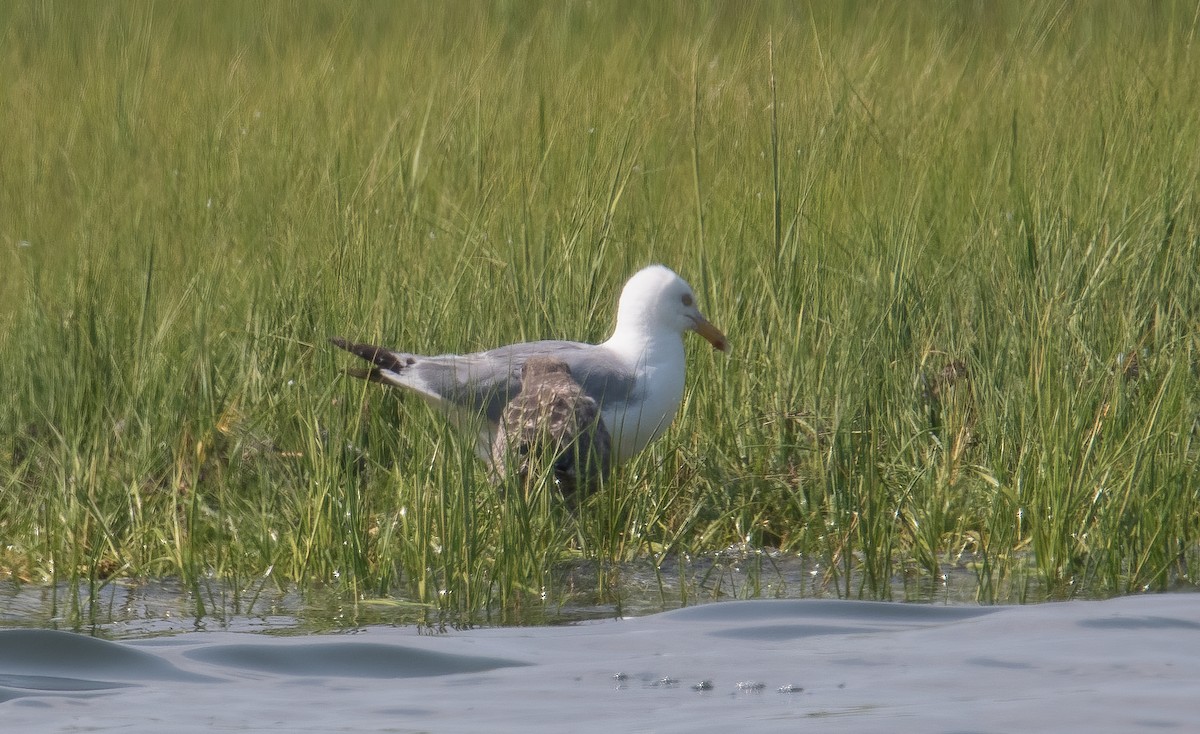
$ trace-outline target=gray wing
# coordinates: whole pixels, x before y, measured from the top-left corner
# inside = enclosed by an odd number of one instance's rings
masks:
[[[336,337],[331,340],[333,344],[371,363],[372,369],[350,372],[360,378],[408,388],[449,409],[466,409],[483,414],[491,424],[497,423],[506,404],[520,389],[520,370],[526,360],[533,355],[551,356],[566,362],[585,393],[602,405],[606,402],[621,403],[637,399],[634,375],[613,358],[608,351],[599,346],[569,341],[542,341],[516,344],[476,353],[427,356],[392,351],[380,346],[356,343]]]

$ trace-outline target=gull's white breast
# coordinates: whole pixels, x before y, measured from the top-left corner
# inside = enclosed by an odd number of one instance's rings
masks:
[[[619,462],[624,461],[643,450],[649,443],[661,435],[671,423],[681,403],[684,387],[685,357],[682,341],[676,334],[651,350],[643,350],[635,359],[629,359],[636,381],[635,393],[636,399],[629,402],[602,405],[601,415],[612,437],[614,458]],[[630,356],[614,350],[621,358]]]

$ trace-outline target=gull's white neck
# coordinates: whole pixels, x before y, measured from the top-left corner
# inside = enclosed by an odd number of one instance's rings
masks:
[[[620,324],[609,339],[603,345],[624,358],[628,367],[637,371],[644,366],[650,368],[666,364],[681,364],[685,354],[682,335],[672,330],[659,328],[654,329],[645,324],[638,323],[631,325]]]
[[[626,406],[623,412],[605,415],[618,459],[624,460],[639,452],[669,426],[679,408],[683,395],[685,353],[682,335],[673,330],[637,328],[623,328],[620,323],[613,336],[602,345],[613,352],[637,378],[636,391],[641,399]]]

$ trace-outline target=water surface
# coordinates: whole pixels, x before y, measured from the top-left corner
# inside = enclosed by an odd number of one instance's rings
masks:
[[[479,628],[431,634],[419,627],[378,625],[343,633],[288,636],[199,631],[144,639],[105,640],[70,632],[27,629],[0,630],[0,711],[5,731],[36,732],[97,731],[150,732],[272,731],[303,732],[653,731],[992,732],[1031,731],[1082,732],[1193,731],[1200,716],[1200,596],[1163,594],[1114,599],[997,607],[816,600],[728,601],[633,618],[540,627]]]
[[[110,639],[132,638],[192,631],[228,631],[303,634],[348,630],[379,624],[415,625],[435,628],[502,624],[541,625],[641,616],[712,602],[744,599],[877,599],[944,604],[975,604],[979,578],[968,564],[947,565],[936,576],[909,569],[884,582],[883,588],[873,588],[857,576],[844,576],[820,562],[800,556],[734,546],[722,552],[687,558],[668,557],[657,563],[642,561],[603,567],[586,560],[559,565],[544,600],[535,600],[518,610],[484,609],[467,614],[433,608],[406,597],[404,588],[383,597],[365,594],[345,583],[331,586],[281,587],[270,577],[241,583],[203,579],[191,585],[174,580],[113,579],[95,584],[21,585],[0,582],[0,627],[30,627],[83,631]],[[1012,579],[998,599],[1011,602],[1046,599],[1046,592],[1029,579]]]

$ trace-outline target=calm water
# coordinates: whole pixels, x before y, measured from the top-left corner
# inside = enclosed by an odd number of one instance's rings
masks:
[[[734,549],[724,553],[662,565],[630,565],[602,575],[613,586],[602,594],[595,565],[564,565],[554,586],[565,591],[507,627],[433,622],[429,610],[398,598],[357,600],[342,587],[296,592],[263,580],[249,585],[112,582],[99,588],[0,585],[0,732],[160,731],[397,732],[556,731],[646,732],[811,731],[831,732],[1196,731],[1200,711],[1200,594],[1175,593],[1092,601],[984,607],[975,604],[976,574],[963,566],[942,577],[897,576],[887,589],[900,603],[850,601],[861,586],[803,559]],[[1025,584],[1009,591],[1014,599],[1045,594]]]
[[[4,731],[241,732],[531,732],[730,732],[1132,732],[1195,731],[1200,711],[1200,595],[1164,594],[1107,600],[996,607],[817,600],[728,601],[627,619],[537,627],[480,628],[429,634],[411,626],[377,625],[347,633],[287,636],[203,631],[114,641],[68,632],[34,629],[0,630],[0,717]]]
[[[403,598],[358,598],[346,587],[311,588],[302,592],[264,579],[239,587],[215,581],[188,587],[169,580],[142,582],[121,579],[95,587],[61,585],[54,587],[0,583],[0,627],[29,627],[81,631],[110,639],[136,638],[192,631],[227,631],[296,634],[350,630],[378,624],[442,626],[489,625],[501,620],[501,614],[481,614],[470,620],[443,617]],[[717,601],[756,599],[804,599],[871,598],[860,579],[839,577],[820,564],[795,556],[734,548],[711,556],[669,560],[657,567],[649,563],[627,565],[603,574],[607,588],[599,588],[600,574],[595,564],[582,562],[562,566],[555,580],[556,595],[502,621],[526,625],[558,624],[645,615]],[[956,567],[935,578],[915,573],[893,577],[887,590],[892,600],[946,604],[974,604],[976,596],[977,575],[965,567]],[[1008,589],[1002,598],[1007,601],[1045,598],[1029,583]]]

